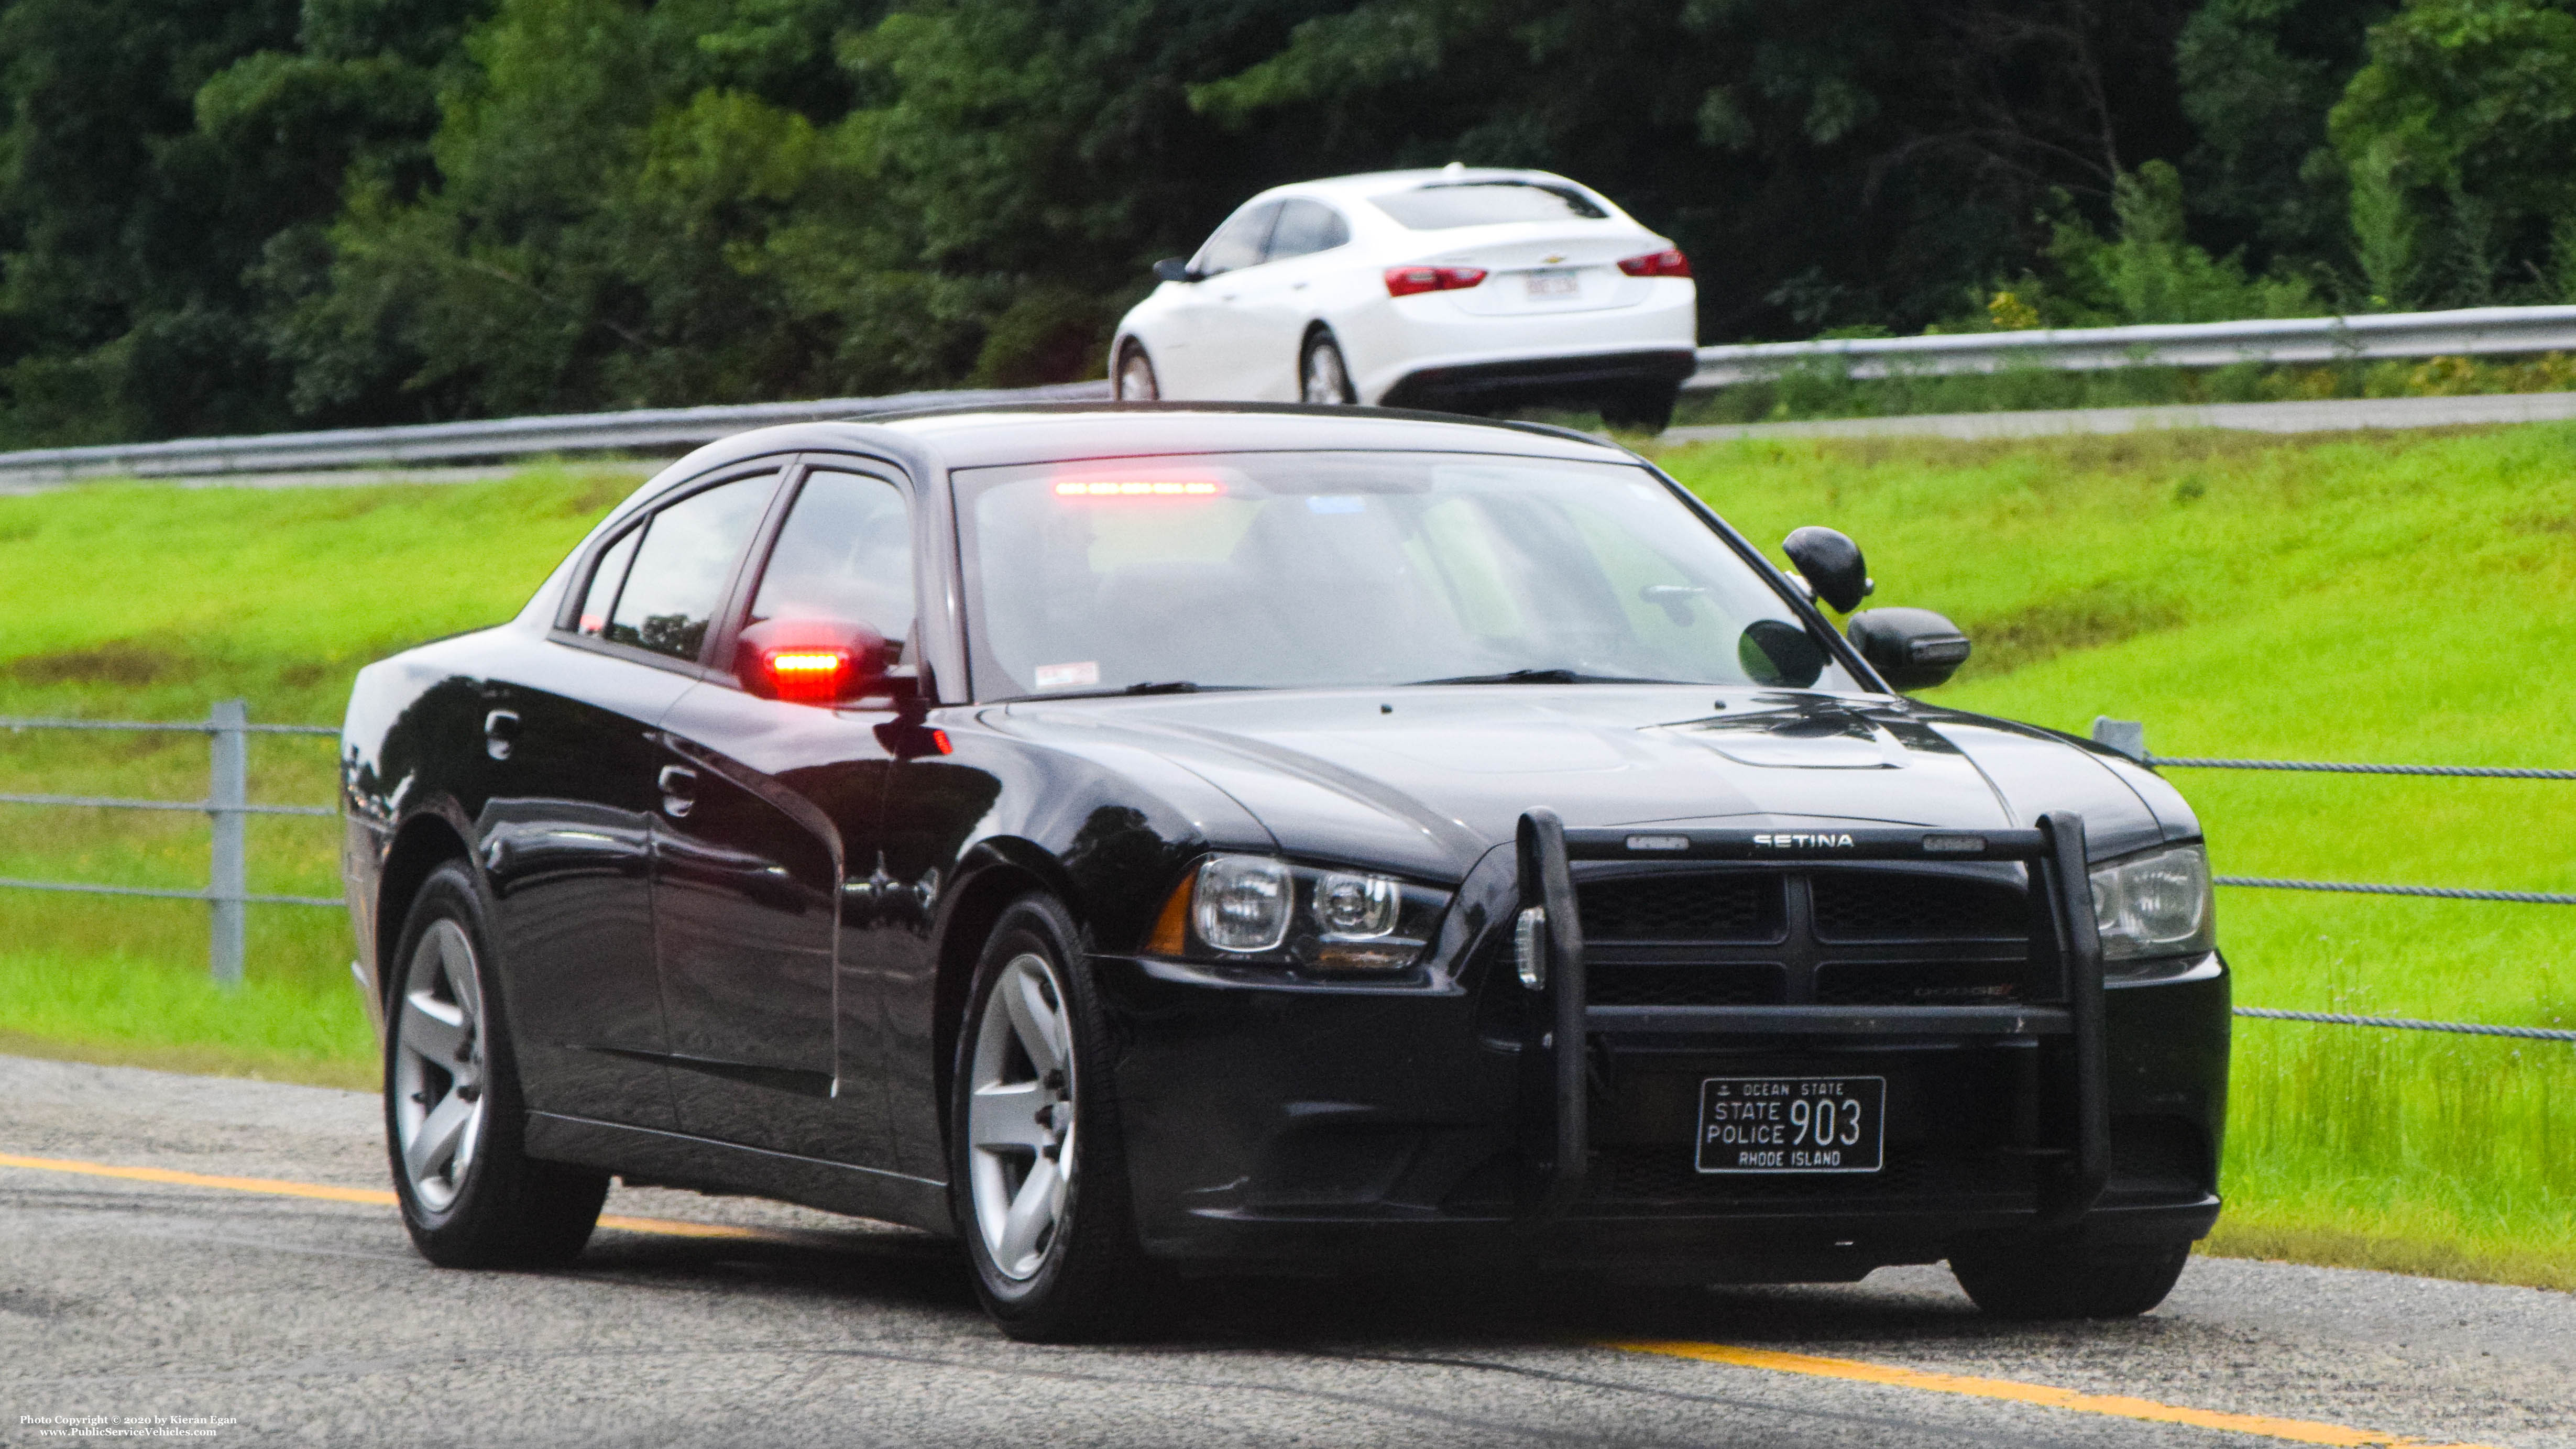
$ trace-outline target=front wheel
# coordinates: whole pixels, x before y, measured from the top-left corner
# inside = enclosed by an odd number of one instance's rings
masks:
[[[605,1173],[528,1158],[524,1151],[525,1110],[494,972],[482,896],[473,877],[460,861],[434,870],[412,901],[398,950],[385,966],[396,978],[388,997],[384,1097],[390,1163],[405,1227],[420,1254],[441,1267],[549,1267],[567,1262],[579,1254],[595,1225],[608,1185]]]
[[[1955,1251],[1949,1260],[1955,1278],[1982,1311],[1999,1318],[2030,1321],[2132,1317],[2160,1305],[2176,1284],[2189,1258],[2189,1242],[2090,1248],[2077,1243],[2014,1241]]]
[[[1301,402],[1322,405],[1351,405],[1357,402],[1356,390],[1350,378],[1346,362],[1336,340],[1328,333],[1318,333],[1309,339],[1300,360]]]
[[[1008,1336],[1026,1341],[1065,1342],[1112,1336],[1131,1326],[1148,1270],[1134,1233],[1118,1112],[1105,1070],[1108,1027],[1083,961],[1077,928],[1053,899],[1032,894],[1005,911],[980,959],[957,1046],[951,1114],[951,1165],[955,1210],[983,1306]]]

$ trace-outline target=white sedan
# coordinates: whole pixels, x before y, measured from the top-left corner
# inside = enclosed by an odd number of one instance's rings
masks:
[[[1486,412],[1532,403],[1592,405],[1612,424],[1660,429],[1669,419],[1678,387],[1695,369],[1696,291],[1685,255],[1594,191],[1548,172],[1451,166],[1442,169],[1375,173],[1278,186],[1245,202],[1190,259],[1157,263],[1160,285],[1121,320],[1109,357],[1120,399],[1302,401]]]

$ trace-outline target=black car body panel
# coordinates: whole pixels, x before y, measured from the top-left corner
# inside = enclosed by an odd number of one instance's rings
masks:
[[[762,1194],[952,1233],[944,1116],[966,976],[1000,907],[1027,890],[1051,892],[1083,926],[1120,1049],[1114,1065],[1141,1238],[1165,1258],[1242,1266],[1497,1250],[1578,1262],[1686,1263],[1717,1276],[1839,1278],[2038,1220],[2064,1040],[2043,1030],[2031,873],[2020,864],[1783,860],[1746,873],[1752,937],[1682,946],[1617,924],[1705,863],[1577,864],[1595,988],[1590,1169],[1579,1201],[1535,1222],[1522,1189],[1534,1121],[1529,1010],[1507,939],[1524,888],[1512,843],[1526,811],[1553,809],[1568,829],[2013,831],[2073,811],[2095,862],[2200,838],[2182,798],[2151,771],[2079,739],[1882,694],[1678,685],[1413,686],[1038,700],[978,697],[949,478],[956,468],[1177,453],[1387,449],[1642,463],[1583,435],[1360,409],[1142,407],[1019,410],[765,429],[698,450],[621,504],[509,624],[415,648],[362,671],[343,735],[347,881],[371,1011],[384,1012],[383,958],[417,882],[440,859],[467,859],[497,909],[501,981],[531,1111],[530,1150],[659,1182]],[[723,626],[695,658],[662,657],[577,632],[573,591],[628,521],[710,477],[779,474],[761,533],[724,595],[733,619],[801,469],[820,463],[889,480],[909,494],[918,613],[907,661],[921,699],[827,708],[756,697],[733,682]],[[2225,1100],[2229,980],[2214,951],[2113,970],[2105,1004],[2110,1180],[2082,1230],[2156,1240],[2197,1237],[2212,1223]],[[1229,850],[1365,868],[1451,894],[1435,941],[1413,969],[1369,980],[1156,955],[1146,946],[1157,912],[1199,859]],[[1690,1166],[1699,1082],[1710,1076],[1842,1072],[1888,1079],[1887,1167],[1864,1177],[1704,1177]],[[1864,879],[1887,899],[1925,899],[1921,926],[1845,927],[1833,906]],[[1951,896],[1994,901],[2024,936],[2001,943],[1942,924]],[[1900,1001],[1839,985],[1856,961],[1900,963],[1931,985]],[[1811,609],[1805,615],[1866,691],[1877,679]],[[1686,998],[1723,977],[1731,1018]]]

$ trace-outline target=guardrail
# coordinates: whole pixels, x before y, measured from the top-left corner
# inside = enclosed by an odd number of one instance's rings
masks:
[[[209,791],[202,801],[0,793],[0,804],[204,813],[212,823],[209,884],[204,891],[0,878],[0,888],[152,898],[205,900],[210,908],[209,970],[218,985],[237,986],[242,979],[246,950],[246,907],[256,904],[338,908],[346,905],[340,898],[251,893],[247,888],[247,850],[244,823],[250,815],[337,817],[333,807],[249,803],[247,739],[254,734],[338,737],[333,727],[250,723],[246,700],[217,701],[205,722],[142,722],[0,717],[0,728],[13,733],[30,730],[201,733],[211,738]]]
[[[2466,355],[2527,354],[2576,349],[2576,306],[2538,306],[2329,317],[1841,339],[1700,348],[1698,370],[1686,386],[1699,391],[1773,377],[1800,366],[1838,366],[1855,378],[1990,372],[2019,364],[2062,370],[2098,370],[2134,366],[2217,367],[2242,362],[2326,362]]]
[[[2021,364],[2082,371],[2140,365],[2211,367],[2243,361],[2310,362],[2576,350],[2576,305],[2310,318],[1727,345],[1698,349],[1699,367],[1685,388],[1703,391],[1816,365],[1841,367],[1854,377],[1994,371]],[[104,477],[202,477],[693,446],[756,427],[792,422],[857,419],[922,408],[1038,401],[1102,401],[1112,394],[1106,381],[1019,389],[922,391],[880,397],[628,411],[34,450],[0,454],[0,487]]]
[[[692,447],[756,427],[796,422],[850,420],[933,407],[1041,401],[1099,401],[1110,397],[1109,383],[1092,382],[1020,389],[924,391],[882,397],[626,411],[35,450],[0,454],[0,484],[56,482],[96,477],[199,477],[529,456],[538,454]]]
[[[2092,740],[2147,765],[2166,768],[2193,768],[2562,781],[2576,779],[2576,771],[2552,769],[2405,765],[2161,756],[2147,750],[2142,722],[2097,717],[2090,730]],[[2325,881],[2214,875],[2216,885],[2246,888],[2281,889],[2553,905],[2576,905],[2576,894]],[[2236,1007],[2236,1016],[2568,1042],[2576,1043],[2576,1030],[2431,1021],[2415,1019]]]

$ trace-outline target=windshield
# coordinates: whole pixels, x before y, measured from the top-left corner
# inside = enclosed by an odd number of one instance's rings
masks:
[[[978,697],[1044,696],[1150,687],[1282,687],[1452,682],[1635,680],[1856,689],[1761,575],[1650,471],[1638,466],[1470,455],[1342,452],[1214,455],[960,470],[957,474]]]

